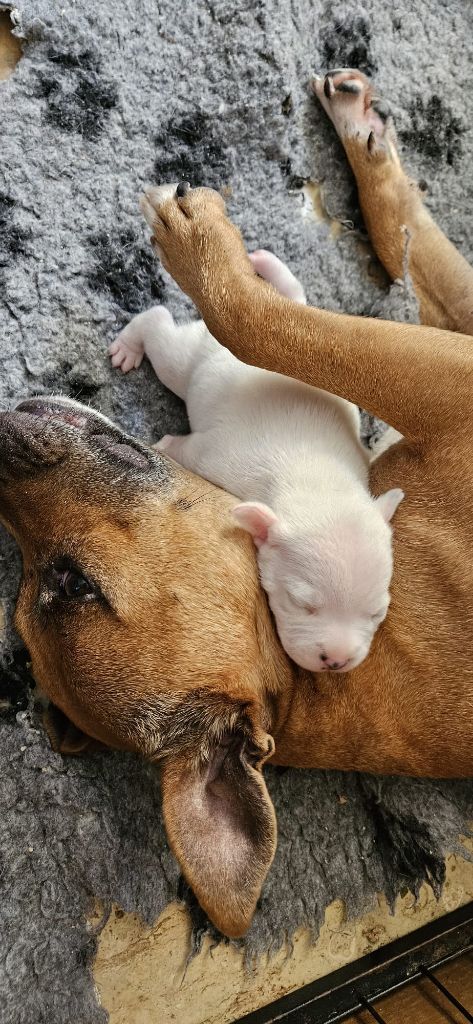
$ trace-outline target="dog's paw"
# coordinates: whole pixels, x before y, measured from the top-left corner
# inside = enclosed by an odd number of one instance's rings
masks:
[[[225,213],[225,204],[218,192],[207,188],[192,189],[187,181],[177,184],[156,186],[146,189],[140,200],[140,208],[153,233],[151,241],[157,250],[165,267],[175,276],[178,262],[196,259],[196,243],[204,231],[209,231],[217,216]]]
[[[226,216],[224,200],[218,192],[207,188],[191,188],[188,183],[183,182],[178,185],[166,185],[148,188],[140,201],[141,210],[153,233],[151,240],[164,266],[183,290],[190,296],[199,308],[207,301],[210,291],[214,297],[224,290],[228,295],[230,275],[233,283],[236,273],[254,275],[239,232]]]
[[[140,208],[148,224],[154,232],[159,232],[162,227],[176,230],[184,228],[185,221],[194,221],[199,220],[204,223],[207,218],[213,219],[217,211],[225,214],[225,204],[221,195],[213,189],[207,188],[191,188],[189,183],[184,181],[177,184],[166,184],[147,188],[140,200]]]
[[[367,155],[379,155],[398,162],[394,130],[389,105],[376,95],[371,82],[362,72],[352,69],[337,69],[328,72],[324,77],[316,76],[311,83],[313,91],[331,120],[341,140],[346,147],[353,142],[360,143]]]

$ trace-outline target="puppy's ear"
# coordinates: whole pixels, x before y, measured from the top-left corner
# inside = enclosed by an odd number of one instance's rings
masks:
[[[386,523],[389,523],[400,503],[401,503],[405,496],[404,492],[398,488],[390,490],[379,496],[376,500],[376,504]]]
[[[257,742],[243,733],[225,733],[204,755],[196,750],[169,756],[164,763],[161,774],[164,818],[171,847],[180,864],[184,876],[210,919],[219,930],[229,937],[240,937],[245,934],[251,922],[262,886],[274,856],[276,844],[276,823],[275,814],[261,771],[263,763],[274,752],[274,740],[260,729]]]
[[[255,543],[258,547],[268,540],[268,530],[278,522],[277,515],[266,505],[259,502],[246,502],[238,505],[232,510],[233,516],[240,527],[251,534]]]

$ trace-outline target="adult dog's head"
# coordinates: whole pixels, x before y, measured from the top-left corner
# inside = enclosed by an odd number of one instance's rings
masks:
[[[47,695],[85,734],[113,747],[136,751],[160,765],[165,820],[170,842],[186,877],[212,921],[227,935],[240,936],[247,929],[275,849],[275,816],[260,769],[275,747],[270,734],[284,710],[284,688],[290,676],[288,663],[275,639],[264,597],[259,588],[251,542],[231,521],[233,499],[131,438],[98,413],[64,398],[23,401],[14,412],[0,415],[0,518],[21,545],[23,572],[15,623],[30,652],[35,678]]]

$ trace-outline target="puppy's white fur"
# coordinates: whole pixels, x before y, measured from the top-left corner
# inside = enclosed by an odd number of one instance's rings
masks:
[[[375,499],[368,492],[368,457],[359,440],[359,409],[342,399],[283,376],[243,364],[215,341],[202,321],[177,326],[166,308],[156,307],[135,317],[109,348],[113,364],[125,372],[139,365],[145,352],[162,382],[186,402],[192,433],[181,437],[165,436],[157,446],[176,461],[244,500],[233,511],[238,524],[252,534],[258,550],[259,569],[283,646],[294,661],[309,670],[349,671],[366,658],[375,630],[387,613],[392,569],[391,532],[388,523],[404,494],[397,489]],[[261,249],[251,257],[257,272],[294,301],[305,302],[303,288],[283,263]]]

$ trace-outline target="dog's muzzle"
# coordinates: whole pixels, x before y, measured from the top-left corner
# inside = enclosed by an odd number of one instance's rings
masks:
[[[101,431],[113,426],[101,415],[67,399],[47,397],[24,400],[11,412],[0,413],[0,484],[37,472],[41,469],[59,463],[70,449],[71,442],[78,439],[78,434],[88,430],[91,422],[96,423]]]
[[[130,437],[101,413],[68,398],[50,396],[27,399],[19,403],[14,411],[0,414],[0,485],[35,474],[41,469],[55,465],[75,451],[92,458],[95,464],[104,467],[104,463],[119,465],[123,471],[128,470],[131,475],[151,474],[151,478],[158,477],[163,482],[170,470],[163,471],[168,464],[163,457],[148,446]]]

